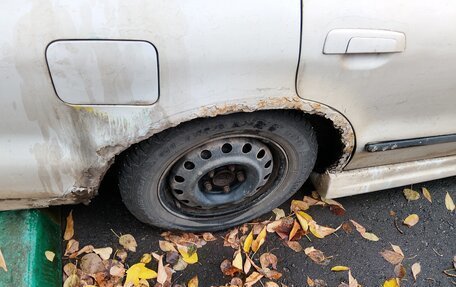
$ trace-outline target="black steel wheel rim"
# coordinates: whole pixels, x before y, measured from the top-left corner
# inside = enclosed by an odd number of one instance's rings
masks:
[[[271,194],[286,176],[288,169],[288,156],[280,144],[266,137],[254,134],[233,134],[213,138],[203,143],[199,143],[174,157],[163,172],[158,185],[158,197],[162,206],[173,214],[181,218],[203,220],[214,220],[234,216],[259,203]]]

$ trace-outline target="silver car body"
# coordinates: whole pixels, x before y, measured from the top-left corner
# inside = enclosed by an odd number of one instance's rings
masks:
[[[448,0],[403,2],[388,1],[376,2],[357,0],[343,3],[339,1],[295,0],[280,1],[266,0],[193,0],[189,1],[167,0],[100,1],[96,0],[18,0],[0,2],[0,96],[3,103],[0,107],[0,210],[30,208],[87,201],[95,195],[102,179],[117,155],[132,145],[159,132],[198,117],[211,117],[228,113],[272,109],[294,109],[328,118],[340,133],[341,152],[333,165],[311,176],[317,188],[325,197],[338,197],[448,176],[456,175],[456,142],[452,141],[396,149],[394,145],[380,152],[366,151],[367,144],[456,134],[456,54],[454,50],[456,43],[456,2]]]

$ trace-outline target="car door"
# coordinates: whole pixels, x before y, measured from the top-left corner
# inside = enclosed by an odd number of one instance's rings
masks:
[[[447,0],[399,2],[395,1],[370,1],[356,0],[347,2],[333,1],[304,0],[302,19],[302,45],[297,87],[300,97],[315,100],[331,106],[344,114],[353,125],[356,135],[357,146],[356,151],[346,169],[350,169],[443,156],[456,153],[456,145],[452,134],[456,134],[456,83],[454,79],[456,74],[456,2]],[[419,143],[412,147],[397,150],[392,144],[388,151],[375,151],[375,146],[368,151],[366,145],[379,142],[421,138],[429,139],[429,137],[439,144],[423,145],[423,139],[412,142]],[[441,140],[440,135],[450,135]]]

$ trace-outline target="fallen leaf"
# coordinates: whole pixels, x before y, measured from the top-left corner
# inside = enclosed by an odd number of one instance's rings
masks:
[[[196,274],[187,284],[187,287],[198,287],[199,282],[198,277]]]
[[[383,287],[400,287],[399,280],[398,278],[391,278],[387,280],[386,280],[383,285]]]
[[[404,257],[405,257],[405,256],[401,248],[397,245],[391,244],[391,246],[393,250],[394,251],[398,253]]]
[[[292,200],[290,207],[290,210],[295,213],[297,213],[299,211],[304,211],[308,209],[309,209],[309,205],[305,202],[300,200]]]
[[[239,247],[240,241],[238,236],[239,232],[239,229],[237,228],[233,228],[224,238],[224,246],[229,246],[237,250]]]
[[[45,251],[45,256],[48,261],[53,262],[53,261],[55,257],[55,253],[51,251]],[[0,260],[1,262],[1,258]]]
[[[420,195],[417,191],[407,188],[406,187],[403,191],[403,193],[405,197],[408,201],[412,201],[420,199]]]
[[[72,209],[66,219],[66,226],[64,234],[64,240],[70,240],[74,235],[74,222],[72,214]]]
[[[5,272],[9,271],[7,269],[6,262],[5,260],[2,252],[0,248],[0,268],[2,268]]]
[[[183,257],[178,256],[178,258],[176,262],[173,266],[173,269],[176,271],[181,271],[187,268],[188,264],[188,263],[185,262],[182,258]]]
[[[266,225],[258,235],[255,240],[252,241],[252,245],[251,247],[253,252],[257,252],[262,245],[264,244],[266,237],[267,234]]]
[[[104,266],[100,257],[94,253],[90,253],[85,255],[81,258],[80,264],[80,268],[84,273],[89,274],[95,274],[95,273],[104,271]]]
[[[128,255],[126,251],[123,249],[119,250],[117,250],[115,256],[121,260],[122,262],[126,262],[125,261]]]
[[[144,263],[147,264],[151,262],[152,258],[151,254],[150,253],[147,253],[143,254],[140,260],[140,263]]]
[[[114,250],[110,247],[106,247],[106,248],[93,249],[93,252],[98,255],[104,260],[105,260],[109,259],[113,251]]]
[[[294,224],[292,230],[290,232],[289,236],[288,236],[290,241],[291,240],[295,237],[295,236],[298,231],[299,230],[301,229],[300,225],[295,219]]]
[[[163,255],[159,256],[158,264],[157,275],[156,273],[157,282],[163,285],[164,284],[168,281],[171,282],[170,274],[169,273],[163,263]]]
[[[419,220],[419,216],[416,214],[410,214],[412,215],[407,216],[403,222],[403,224],[409,226],[407,227],[411,227],[417,224]]]
[[[300,224],[303,231],[306,233],[309,227],[308,221],[304,215],[303,217],[304,212],[300,211],[296,213],[296,216]]]
[[[317,206],[315,205],[325,206],[326,204],[326,203],[322,201],[311,197],[305,196],[304,195],[303,202],[306,203],[309,207],[312,206]]]
[[[63,287],[79,287],[80,283],[80,278],[75,274],[71,274],[64,282]]]
[[[253,285],[264,277],[265,276],[257,272],[253,272],[251,275],[246,278],[244,287],[249,287],[253,286]]]
[[[414,278],[415,282],[416,280],[418,275],[421,271],[421,267],[420,263],[416,262],[418,263],[414,263],[411,267],[412,274]]]
[[[455,210],[455,205],[453,200],[449,193],[447,191],[445,198],[445,205],[448,210],[452,212],[453,211]]]
[[[79,250],[79,242],[74,239],[70,239],[67,243],[66,248],[64,255],[65,256],[69,256],[75,253]]]
[[[350,220],[353,225],[354,225],[356,229],[360,234],[362,237],[368,240],[373,241],[379,241],[379,238],[373,233],[371,233],[367,232],[365,228],[361,225],[355,221],[354,220]]]
[[[217,240],[216,239],[216,238],[212,233],[206,232],[202,234],[202,236],[204,240],[208,242],[213,241]]]
[[[394,271],[397,277],[401,279],[405,277],[406,273],[406,271],[405,267],[401,264],[397,264],[394,268]]]
[[[245,263],[243,269],[244,273],[247,274],[249,273],[252,266],[252,264],[250,260],[245,260]]]
[[[231,260],[227,259],[226,259],[221,263],[220,268],[223,274],[229,276],[233,276],[237,273],[241,273],[243,271],[233,266]]]
[[[347,234],[351,234],[353,231],[351,224],[349,222],[345,222],[342,224],[342,228]]]
[[[243,287],[243,283],[242,279],[239,278],[239,277],[235,277],[231,279],[230,283],[230,287]]]
[[[422,187],[422,191],[424,198],[426,198],[431,204],[432,202],[432,198],[430,193],[428,189],[424,187]]]
[[[272,281],[269,281],[265,283],[264,286],[267,287],[278,287],[280,286],[276,283]]]
[[[146,267],[144,263],[137,263],[133,265],[126,271],[127,277],[126,275],[125,285],[132,283],[136,286],[139,284],[140,279],[150,279],[157,278],[157,273],[154,271]]]
[[[262,269],[269,268],[269,266],[272,266],[273,269],[277,269],[277,261],[278,261],[277,257],[273,254],[268,252],[269,253],[265,253],[260,256],[260,264]]]
[[[243,263],[242,254],[240,250],[238,250],[235,255],[233,260],[232,265],[236,268],[242,270],[243,268]]]
[[[173,243],[167,241],[159,240],[159,248],[164,252],[168,252],[172,251],[177,252],[176,248],[175,248]]]
[[[85,246],[78,251],[76,255],[78,256],[84,253],[86,254],[88,253],[92,253],[94,248],[92,245],[87,245]]]
[[[196,246],[193,245],[189,247],[181,245],[178,245],[178,250],[182,257],[185,262],[189,264],[193,264],[198,262],[198,256],[196,250]]]
[[[124,269],[123,264],[119,263],[118,265],[113,265],[109,270],[109,274],[112,276],[121,277],[121,278],[125,276],[125,271],[126,273],[125,267]]]
[[[334,213],[336,215],[340,216],[344,215],[346,211],[344,207],[338,202],[332,199],[322,199],[323,201],[324,202],[330,206],[330,211]]]
[[[300,244],[299,242],[295,241],[288,241],[284,242],[289,248],[296,252],[300,252],[304,249],[303,248]]]
[[[309,225],[309,229],[314,236],[321,239],[335,232],[339,229],[339,227],[336,229],[319,225],[314,221],[313,220],[308,223]]]
[[[244,241],[243,248],[244,252],[246,252],[246,253],[250,252],[251,247],[253,240],[253,231],[251,231],[248,235]]]
[[[137,244],[135,238],[130,234],[124,234],[126,235],[122,235],[119,239],[119,244],[123,246],[126,249],[133,252],[137,252],[136,251]]]
[[[346,271],[350,270],[350,268],[346,266],[335,266],[331,268],[331,271],[338,272],[342,271]]]
[[[283,209],[276,208],[271,211],[277,216],[275,216],[275,220],[278,220],[284,217],[285,217],[285,213]]]
[[[304,251],[307,256],[316,263],[320,265],[328,265],[330,261],[330,258],[326,257],[322,251],[318,250],[313,247],[309,247],[304,250]]]
[[[348,286],[351,287],[358,287],[358,285],[359,285],[357,280],[353,277],[350,270],[348,272],[349,279],[348,282],[349,280]]]
[[[395,251],[387,250],[383,250],[380,254],[385,260],[394,265],[400,264],[403,260],[404,259],[404,255],[399,253]]]

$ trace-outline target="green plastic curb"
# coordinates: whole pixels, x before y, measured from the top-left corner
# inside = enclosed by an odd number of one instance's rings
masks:
[[[61,249],[61,231],[59,213],[55,210],[24,210],[22,211],[8,211],[0,212],[0,248],[4,256],[8,271],[0,270],[0,287],[45,287],[62,286]],[[55,253],[55,257],[53,261],[46,260],[45,251],[51,251]]]

